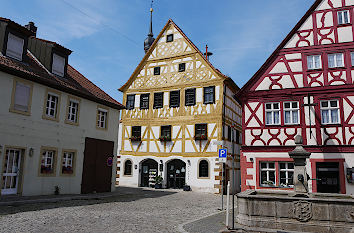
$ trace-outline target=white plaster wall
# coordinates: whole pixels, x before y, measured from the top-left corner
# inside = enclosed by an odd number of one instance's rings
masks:
[[[1,103],[0,114],[0,146],[5,146],[26,147],[26,152],[23,167],[23,195],[38,195],[53,194],[54,190],[54,186],[59,185],[61,194],[67,194],[80,193],[85,143],[85,137],[95,138],[105,140],[114,141],[114,162],[117,159],[116,154],[117,150],[118,134],[119,111],[114,109],[109,108],[108,123],[108,130],[97,130],[96,125],[97,103],[81,98],[79,121],[79,126],[74,126],[63,123],[65,122],[68,94],[61,92],[61,96],[59,110],[59,122],[42,119],[45,95],[47,87],[33,82],[33,89],[31,115],[27,116],[9,112],[11,101],[13,82],[13,76],[0,71],[0,85],[1,89],[0,94]],[[40,161],[40,152],[41,146],[58,148],[56,168],[56,177],[42,177],[38,176]],[[59,175],[61,164],[61,158],[63,149],[73,149],[77,150],[76,161],[75,176],[71,177],[63,177]],[[115,185],[116,166],[112,166],[112,191]],[[32,147],[34,150],[33,156],[29,158],[28,151]],[[4,157],[4,150],[0,157],[0,168]]]

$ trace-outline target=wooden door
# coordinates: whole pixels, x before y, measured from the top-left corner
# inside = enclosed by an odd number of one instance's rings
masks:
[[[19,174],[21,163],[21,150],[15,149],[7,149],[5,155],[4,162],[3,166],[2,185],[1,191],[2,195],[15,194],[17,194],[19,179]]]
[[[86,138],[85,143],[84,160],[83,169],[81,189],[81,193],[104,192],[111,192],[112,170],[112,166],[108,166],[107,162],[109,157],[113,157],[114,142],[90,138]]]

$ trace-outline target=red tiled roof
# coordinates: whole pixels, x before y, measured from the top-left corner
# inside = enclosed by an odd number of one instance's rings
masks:
[[[33,56],[31,53],[27,53],[27,61],[22,62],[2,55],[0,55],[0,70],[29,80],[35,82],[45,85],[49,87],[53,88],[81,97],[85,98],[90,100],[116,109],[121,109],[125,107],[115,100],[102,90],[90,81],[79,72],[75,69],[72,66],[68,65],[67,72],[67,76],[63,78],[57,76],[49,73]]]

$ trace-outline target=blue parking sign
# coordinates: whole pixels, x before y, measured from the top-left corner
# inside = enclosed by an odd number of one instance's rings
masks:
[[[226,158],[227,156],[227,149],[219,149],[219,158]]]

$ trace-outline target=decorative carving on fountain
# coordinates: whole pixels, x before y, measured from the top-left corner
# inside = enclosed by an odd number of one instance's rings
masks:
[[[312,203],[307,201],[297,201],[292,204],[294,204],[293,215],[294,213],[294,218],[301,222],[305,222],[309,221],[312,217]]]

